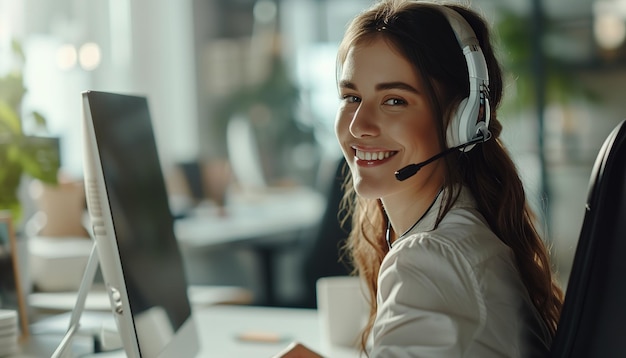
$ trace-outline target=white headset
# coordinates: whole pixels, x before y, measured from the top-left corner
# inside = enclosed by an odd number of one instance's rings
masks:
[[[488,97],[488,86],[489,82],[486,62],[477,38],[473,30],[461,14],[450,8],[440,5],[441,12],[447,19],[463,52],[467,63],[469,75],[469,96],[461,101],[450,122],[447,129],[447,144],[449,148],[458,147],[459,150],[466,152],[472,149],[476,143],[487,141],[491,136],[488,127],[490,119],[490,107]]]

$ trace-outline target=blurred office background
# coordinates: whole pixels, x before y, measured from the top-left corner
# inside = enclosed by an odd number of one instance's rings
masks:
[[[22,104],[22,112],[39,111],[48,123],[45,131],[23,118],[24,131],[59,138],[63,181],[82,180],[81,92],[90,89],[148,96],[161,158],[174,213],[182,218],[201,211],[227,220],[232,201],[255,207],[266,192],[287,191],[294,188],[308,188],[325,200],[310,212],[316,224],[293,230],[260,246],[228,243],[184,251],[190,283],[244,287],[253,293],[253,303],[267,303],[267,286],[260,272],[269,265],[275,289],[271,304],[309,306],[312,300],[303,277],[343,272],[315,243],[320,236],[331,237],[320,229],[339,160],[333,129],[337,97],[335,86],[335,51],[348,21],[372,1],[368,0],[113,0],[91,1],[70,0],[0,0],[0,76],[22,70],[27,91]],[[497,46],[508,74],[506,96],[500,117],[505,127],[503,137],[518,164],[530,198],[553,252],[561,279],[565,285],[582,220],[591,165],[605,137],[626,114],[625,88],[626,74],[626,0],[472,0],[471,6],[481,11],[493,25]],[[28,231],[27,223],[41,210],[28,188],[23,189],[25,212],[23,236],[41,234]],[[18,40],[26,60],[22,63],[15,59],[11,44]],[[251,210],[246,215],[261,215]]]

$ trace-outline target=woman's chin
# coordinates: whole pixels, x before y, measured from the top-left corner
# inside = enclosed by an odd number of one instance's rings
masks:
[[[379,186],[369,185],[365,183],[355,183],[354,187],[357,195],[362,198],[365,199],[375,200],[380,198],[383,196]]]

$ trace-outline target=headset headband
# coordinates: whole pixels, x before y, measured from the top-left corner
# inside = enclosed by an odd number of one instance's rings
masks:
[[[448,21],[463,52],[468,68],[470,93],[468,97],[462,102],[448,127],[448,147],[458,146],[482,137],[483,141],[488,140],[491,136],[488,130],[490,118],[490,110],[488,100],[488,71],[485,59],[474,31],[462,15],[453,9],[441,4],[435,4]],[[463,152],[473,149],[474,145],[462,147]]]

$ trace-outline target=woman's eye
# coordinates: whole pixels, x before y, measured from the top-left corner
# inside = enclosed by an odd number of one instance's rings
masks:
[[[402,105],[406,104],[406,101],[403,100],[398,98],[391,98],[387,100],[382,104],[394,106],[398,105]]]
[[[342,96],[342,98],[343,100],[349,103],[356,103],[360,102],[360,98],[356,96],[349,95],[346,95]]]

